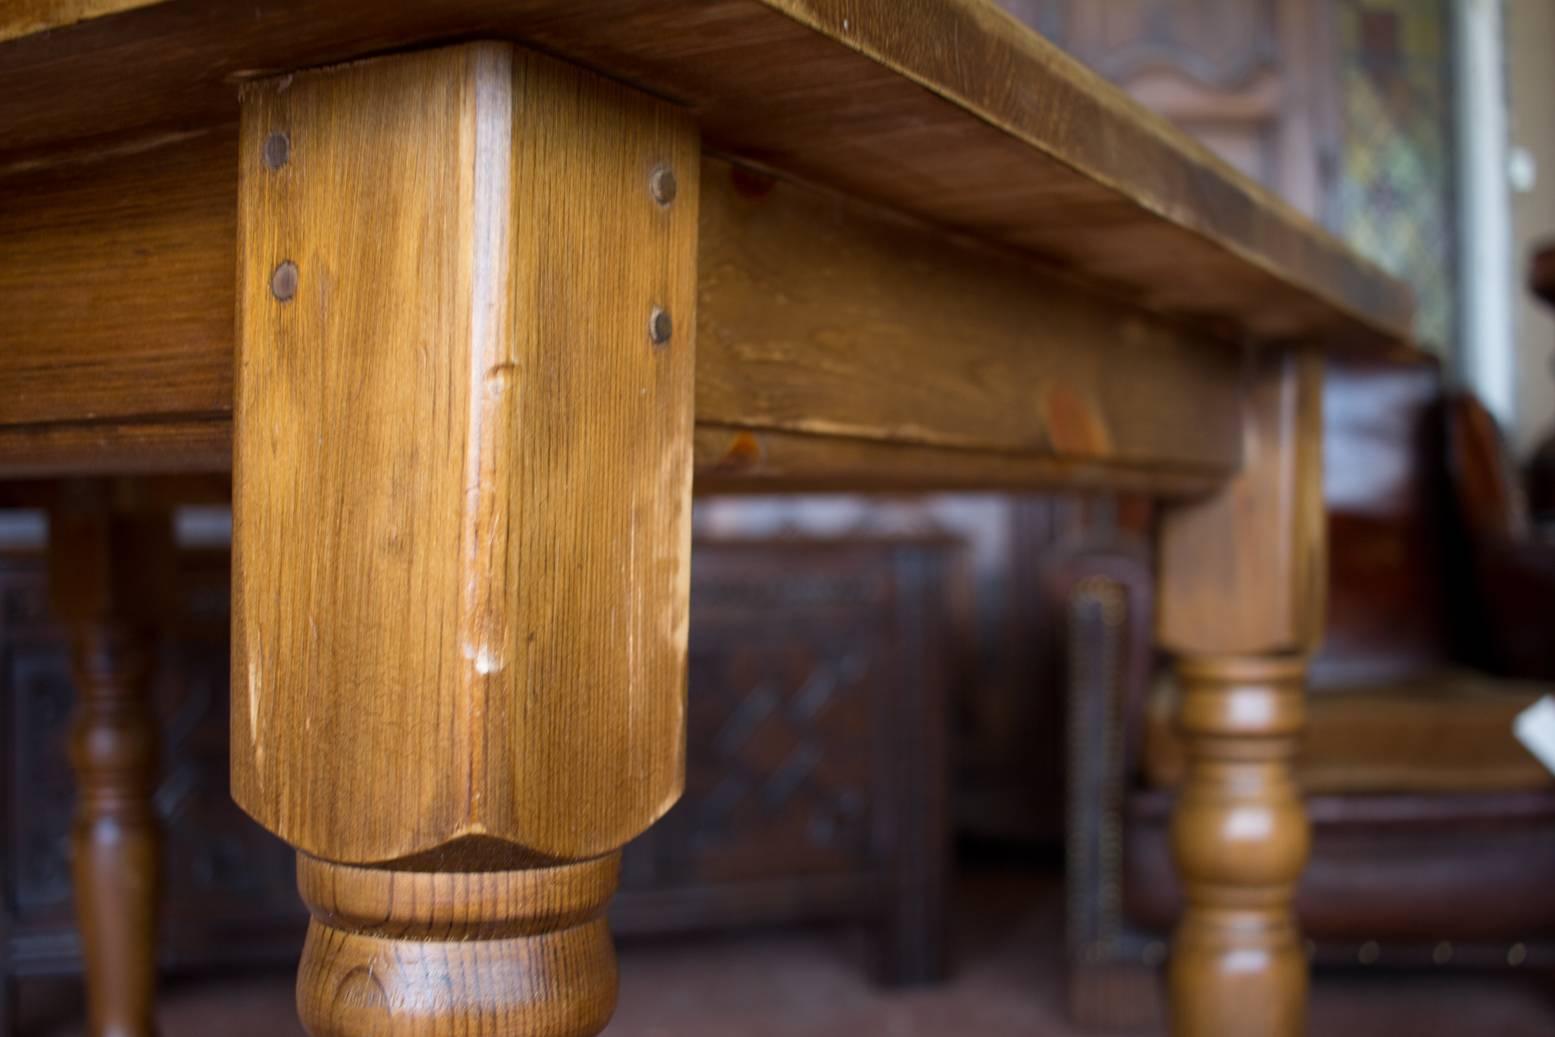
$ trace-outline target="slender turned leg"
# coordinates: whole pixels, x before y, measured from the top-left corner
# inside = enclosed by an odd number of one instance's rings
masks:
[[[600,1032],[613,1011],[617,972],[603,913],[616,884],[620,848],[670,808],[682,789],[690,530],[691,424],[698,155],[694,126],[674,109],[568,66],[501,44],[478,44],[373,60],[247,87],[242,102],[239,226],[239,318],[234,491],[233,792],[244,809],[299,850],[299,885],[312,917],[298,982],[298,1010],[313,1037],[480,1034],[579,1037]]]
[[[106,487],[93,486],[70,493],[51,512],[49,543],[51,589],[56,614],[68,627],[72,642],[78,699],[70,740],[70,756],[77,780],[78,799],[72,831],[73,878],[87,989],[88,1033],[94,1037],[149,1037],[154,1031],[155,942],[160,840],[152,799],[156,761],[156,725],[150,691],[155,625],[172,571],[170,526],[167,515],[119,512]]]
[[[1306,1032],[1307,966],[1294,908],[1295,889],[1308,855],[1309,829],[1293,763],[1303,726],[1306,658],[1320,636],[1326,579],[1321,473],[1321,365],[1313,355],[1294,352],[1258,357],[1250,375],[1245,468],[1220,494],[1167,512],[1162,531],[1160,634],[1163,644],[1179,653],[1180,727],[1188,758],[1188,775],[1173,818],[1172,846],[1186,896],[1169,969],[1172,1032],[1179,1037],[1295,1037]]]

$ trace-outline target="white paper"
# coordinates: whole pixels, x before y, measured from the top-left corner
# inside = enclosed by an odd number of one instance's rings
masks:
[[[1532,705],[1519,713],[1514,722],[1513,728],[1516,738],[1550,771],[1555,772],[1555,696],[1545,695]]]

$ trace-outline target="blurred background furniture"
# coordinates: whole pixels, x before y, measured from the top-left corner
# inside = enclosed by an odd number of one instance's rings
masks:
[[[1310,722],[1300,769],[1313,823],[1315,849],[1298,897],[1302,924],[1318,962],[1426,966],[1547,966],[1555,961],[1555,781],[1511,734],[1514,714],[1555,686],[1519,678],[1555,676],[1555,644],[1549,636],[1555,581],[1545,581],[1555,550],[1528,537],[1525,502],[1489,418],[1472,400],[1447,396],[1435,363],[1330,363],[1325,388],[1326,502],[1329,514],[1331,595],[1325,642],[1313,665]],[[1077,1019],[1098,1026],[1139,1024],[1158,1011],[1155,973],[1180,906],[1180,891],[1169,867],[1168,816],[1185,767],[1172,722],[1174,688],[1152,676],[1147,558],[1142,551],[1078,553],[1055,571],[1047,592],[1066,603],[1069,620],[1071,1009]],[[1546,588],[1539,601],[1509,595],[1511,585]]]
[[[945,973],[945,901],[949,861],[944,712],[963,661],[956,659],[967,575],[960,542],[945,536],[698,541],[693,581],[687,788],[680,805],[624,854],[622,891],[612,906],[614,929],[625,938],[773,924],[841,924],[867,935],[870,974],[888,985],[933,982]],[[224,547],[187,547],[180,552],[176,615],[170,618],[155,682],[163,766],[154,801],[165,833],[159,965],[177,972],[295,959],[307,917],[296,893],[294,852],[242,815],[227,792],[229,555]],[[0,555],[0,754],[4,978],[77,973],[80,967],[68,858],[73,781],[64,750],[74,691],[65,637],[50,613],[45,565],[35,546]]]

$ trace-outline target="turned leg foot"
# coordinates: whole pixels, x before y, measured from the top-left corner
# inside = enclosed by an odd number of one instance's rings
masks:
[[[71,729],[70,757],[79,793],[71,832],[72,873],[87,992],[89,1037],[150,1037],[154,1032],[155,938],[159,876],[160,837],[152,799],[156,774],[156,723],[150,689],[157,613],[171,570],[171,530],[166,514],[136,515],[120,511],[96,488],[67,498],[50,516],[50,571],[55,610],[70,630],[78,700]]]
[[[299,854],[299,888],[312,916],[300,968],[297,994],[300,1017],[312,1037],[481,1033],[496,1037],[591,1037],[603,1030],[615,1006],[616,963],[603,912],[617,884],[619,854],[577,864],[507,870],[411,871],[335,864]]]
[[[1186,660],[1178,666],[1183,694],[1179,724],[1189,756],[1188,775],[1173,818],[1172,844],[1185,891],[1186,907],[1175,938],[1170,968],[1173,1032],[1179,1035],[1246,1035],[1260,1037],[1293,1037],[1305,1033],[1307,964],[1294,911],[1294,893],[1310,847],[1308,825],[1292,765],[1303,723],[1304,659],[1292,657]]]

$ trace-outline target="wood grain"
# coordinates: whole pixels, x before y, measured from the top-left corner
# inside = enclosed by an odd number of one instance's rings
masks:
[[[1322,360],[1315,350],[1270,353],[1253,364],[1246,400],[1245,466],[1241,474],[1212,496],[1166,510],[1160,528],[1158,638],[1170,650],[1189,655],[1304,653],[1314,650],[1323,631],[1327,576],[1326,521],[1323,498],[1322,455]]]
[[[1310,848],[1309,828],[1293,764],[1305,719],[1304,696],[1308,657],[1321,637],[1327,578],[1322,461],[1322,362],[1315,350],[1258,355],[1250,366],[1246,420],[1246,463],[1241,473],[1221,490],[1203,500],[1179,503],[1165,510],[1160,531],[1157,630],[1162,645],[1180,654],[1177,669],[1183,695],[1177,720],[1187,758],[1187,777],[1173,814],[1171,847],[1188,903],[1175,936],[1169,976],[1173,1033],[1193,1037],[1240,1033],[1294,1037],[1305,1032],[1307,965],[1294,910],[1295,890]]]
[[[890,6],[841,0],[608,0],[581,6],[557,0],[452,0],[446,3],[275,0],[260,7],[195,0],[172,1],[0,44],[0,164],[72,141],[146,128],[212,125],[232,121],[235,77],[340,61],[459,36],[497,36],[524,41],[683,104],[716,149],[1044,256],[1155,310],[1217,321],[1232,335],[1387,350],[1410,341],[1409,292],[1157,118],[1148,114],[985,0],[907,0]]]
[[[0,426],[50,422],[102,422],[148,415],[207,414],[231,409],[234,225],[236,208],[235,139],[230,130],[157,138],[55,161],[6,178],[0,187],[0,371]]]
[[[49,578],[54,611],[69,631],[78,697],[68,750],[79,793],[71,831],[72,874],[86,983],[87,1032],[97,1037],[153,1037],[156,947],[161,839],[153,799],[157,770],[156,723],[150,689],[157,640],[156,631],[174,565],[171,519],[167,511],[124,509],[126,501],[101,484],[84,484],[57,491],[49,515]]]
[[[618,882],[619,854],[597,860],[549,868],[508,871],[392,871],[328,863],[305,855],[299,856],[298,887],[313,916],[300,965],[297,1002],[301,1018],[312,1037],[487,1033],[503,1037],[569,1037],[599,1033],[615,1008],[618,973],[604,910]],[[461,1010],[475,1005],[476,1027],[461,1027]]]
[[[1131,491],[1169,498],[1201,497],[1219,488],[1228,476],[1223,471],[1150,464],[1130,465],[1055,458],[1051,456],[946,448],[701,423],[695,428],[695,493],[704,494],[795,492],[907,492],[973,490],[1026,491],[1036,489]]]
[[[663,107],[546,60],[495,46],[440,51],[311,74],[250,91],[243,125],[238,399],[235,485],[234,790],[242,806],[301,849],[342,862],[382,861],[413,855],[467,835],[503,838],[544,856],[583,858],[614,850],[667,808],[679,789],[689,511],[697,162],[694,130]],[[647,196],[648,173],[661,162],[676,170],[684,190],[671,208]],[[296,298],[281,304],[271,294],[271,271],[290,258],[300,270]],[[648,342],[648,316],[662,305],[683,328],[666,348]],[[290,134],[291,162],[272,172],[260,160],[266,136]]]
[[[682,789],[688,600],[698,152],[694,125],[665,105],[554,61],[500,44],[476,44],[305,73],[247,88],[240,134],[239,305],[234,495],[233,788],[238,804],[301,851],[299,877],[314,917],[299,975],[299,1007],[314,1037],[483,1033],[584,1037],[601,1029],[614,1004],[615,963],[601,913],[614,887],[619,849],[673,804]],[[672,170],[682,188],[673,202],[656,201],[649,187],[656,170]],[[677,325],[664,343],[649,335],[656,310]]]
[[[133,421],[49,423],[0,427],[0,479],[8,480],[83,475],[145,475],[163,473],[218,473],[230,471],[232,460],[232,426],[230,412],[208,417],[159,416]]]
[[[0,12],[0,41],[58,29],[83,21],[155,3],[160,0],[9,0]]]
[[[1061,462],[1136,465],[1228,473],[1240,464],[1240,352],[1085,292],[1084,288],[1013,256],[949,238],[931,228],[841,198],[716,162],[704,166],[700,256],[697,390],[697,421],[864,440],[1044,455]]]
[[[1204,491],[1239,465],[1239,353],[1203,333],[1123,305],[1021,258],[822,190],[704,159],[698,323],[698,422],[762,434],[760,457],[704,452],[698,475],[714,482],[794,488],[836,485],[841,475],[895,488],[958,486],[1124,485],[1175,494]],[[19,349],[0,363],[0,417],[0,471],[12,478],[83,471],[223,471],[230,466],[232,230],[209,234],[179,214],[219,212],[237,193],[236,138],[224,132],[174,139],[132,154],[65,164],[66,171],[113,169],[159,204],[145,208],[145,223],[110,237],[177,243],[180,277],[161,281],[155,252],[83,249],[75,238],[39,234],[26,275],[36,292],[12,295]],[[39,227],[76,226],[75,205],[112,228],[111,195],[92,189],[33,198]],[[73,338],[64,327],[75,299],[92,300]],[[155,282],[155,299],[145,300],[130,287],[139,278]],[[867,441],[931,449],[873,449]]]
[[[1300,1037],[1306,1033],[1307,959],[1294,907],[1296,887],[1310,851],[1310,830],[1293,764],[1304,725],[1306,661],[1301,655],[1183,660],[1177,670],[1183,692],[1178,722],[1191,763],[1172,816],[1171,843],[1187,902],[1174,937],[1169,976],[1172,1033],[1184,1037],[1217,1037],[1228,1034]]]

